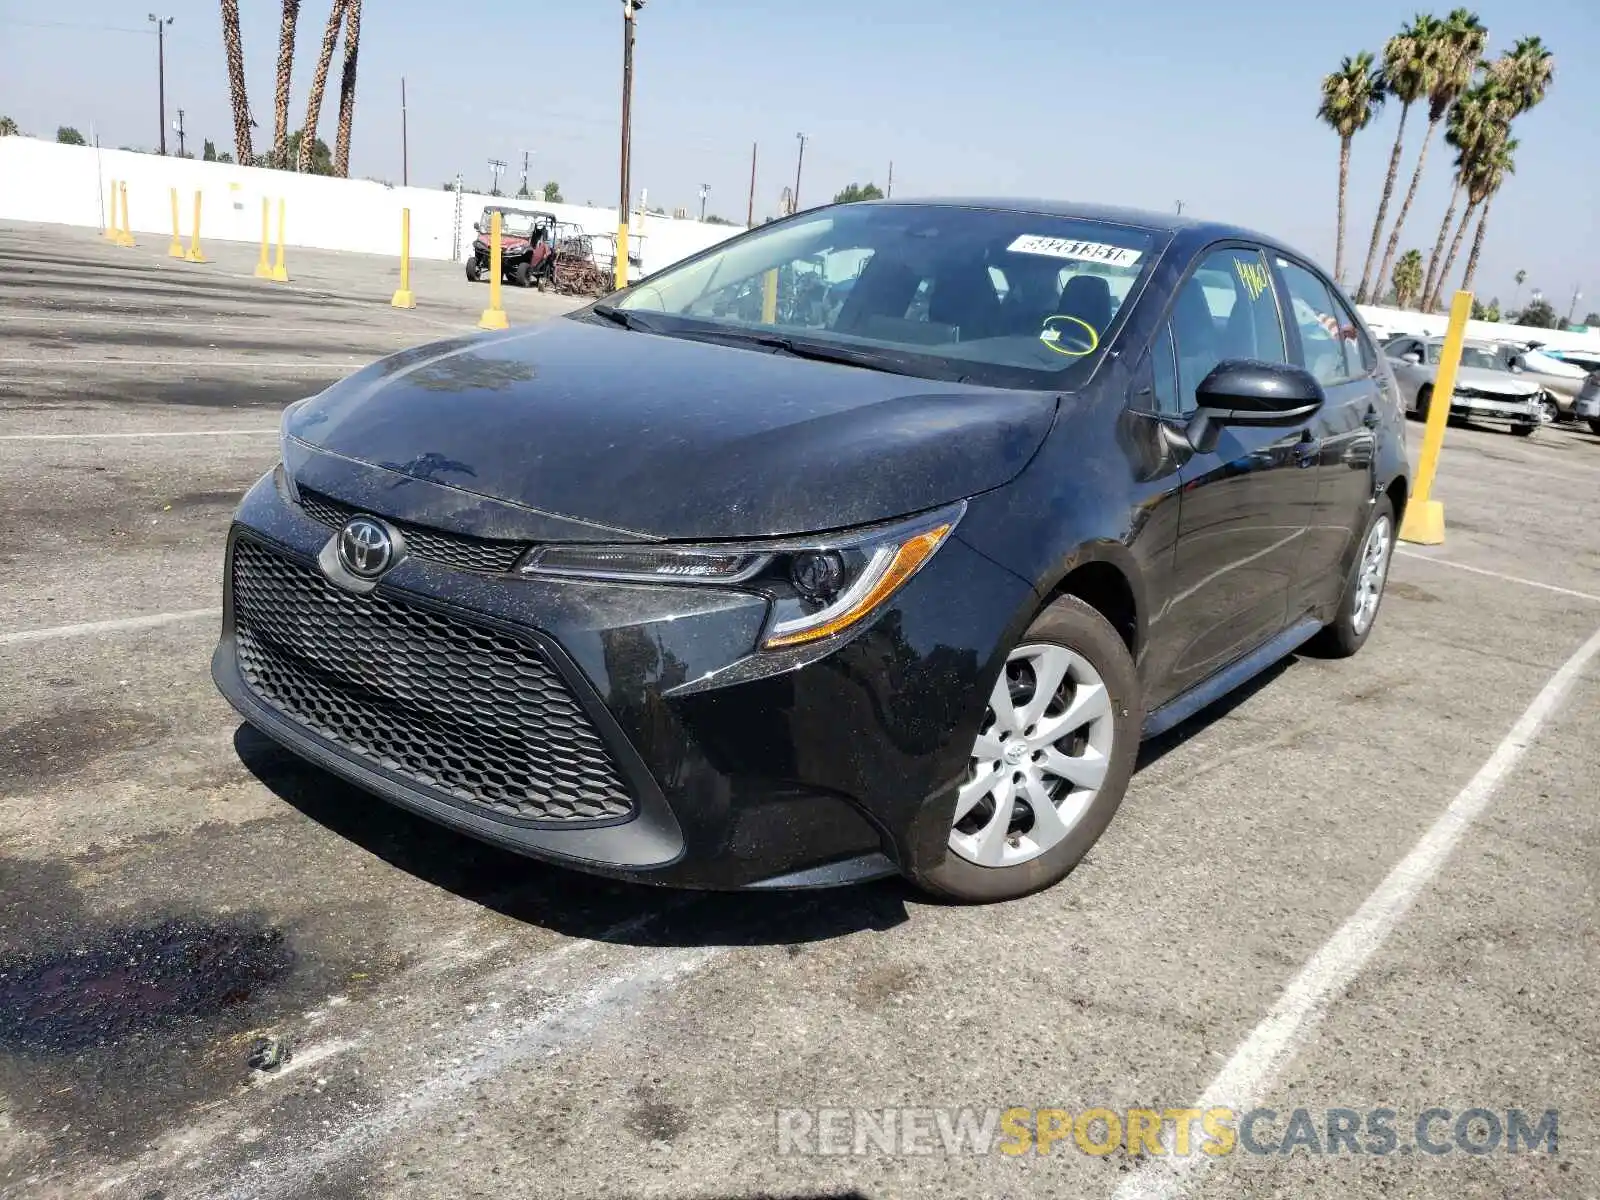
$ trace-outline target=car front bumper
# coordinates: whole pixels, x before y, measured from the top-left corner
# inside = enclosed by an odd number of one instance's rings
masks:
[[[768,602],[751,593],[689,585],[625,585],[493,575],[411,557],[398,561],[366,601],[334,588],[317,565],[336,529],[309,514],[270,473],[243,500],[227,543],[223,632],[211,666],[216,685],[248,722],[297,754],[377,795],[471,835],[538,858],[641,882],[703,888],[816,886],[901,871],[915,876],[943,861],[954,800],[991,680],[1032,604],[1030,586],[954,538],[845,643],[754,654]],[[507,755],[540,770],[531,743],[545,745],[568,802],[558,810],[484,801],[476,779],[504,779]],[[519,686],[538,696],[539,712],[524,713]],[[274,583],[265,593],[256,575],[270,569]]]
[[[1451,411],[1472,416],[1510,421],[1516,423],[1539,423],[1541,419],[1541,409],[1537,399],[1503,400],[1480,396],[1471,396],[1456,392],[1451,399]]]

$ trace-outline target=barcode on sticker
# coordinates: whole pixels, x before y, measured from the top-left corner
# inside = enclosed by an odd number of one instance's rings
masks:
[[[1128,267],[1136,264],[1142,255],[1139,251],[1103,243],[1038,235],[1020,235],[1007,247],[1010,252],[1040,255],[1066,259],[1099,262],[1118,267]]]

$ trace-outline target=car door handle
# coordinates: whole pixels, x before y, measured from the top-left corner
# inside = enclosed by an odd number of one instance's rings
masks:
[[[1323,443],[1307,431],[1296,444],[1294,453],[1297,466],[1304,468],[1312,466],[1319,460]]]
[[[1375,406],[1369,405],[1362,419],[1362,424],[1367,428],[1374,431],[1378,426],[1380,422],[1380,418]]]

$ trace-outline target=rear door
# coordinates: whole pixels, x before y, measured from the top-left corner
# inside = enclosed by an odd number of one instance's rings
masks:
[[[1323,387],[1327,401],[1310,422],[1311,441],[1305,452],[1317,477],[1316,502],[1290,601],[1290,620],[1336,596],[1357,539],[1364,531],[1374,488],[1375,436],[1387,404],[1382,392],[1377,352],[1342,299],[1323,276],[1312,267],[1280,254],[1273,257],[1285,307],[1293,316],[1289,331],[1292,351]]]
[[[1179,522],[1167,607],[1146,655],[1151,707],[1161,704],[1283,630],[1290,588],[1316,498],[1316,472],[1300,466],[1308,428],[1303,424],[1291,428],[1222,428],[1212,449],[1195,453],[1183,464]],[[1180,421],[1195,412],[1197,385],[1226,357],[1289,362],[1279,304],[1268,263],[1259,247],[1228,245],[1205,250],[1177,292],[1166,325],[1158,333],[1156,362],[1170,361],[1171,407]]]

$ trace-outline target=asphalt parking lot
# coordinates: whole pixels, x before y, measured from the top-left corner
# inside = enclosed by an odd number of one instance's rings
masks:
[[[168,260],[162,237],[116,249],[88,231],[0,224],[0,1197],[818,1196],[1600,1196],[1600,640],[1600,437],[1559,427],[1523,441],[1489,429],[1451,428],[1435,495],[1446,504],[1447,544],[1401,550],[1373,641],[1349,662],[1292,658],[1244,693],[1148,746],[1121,814],[1082,866],[1057,889],[998,908],[943,907],[892,883],[804,895],[695,896],[607,883],[520,860],[412,818],[289,758],[243,726],[210,684],[224,533],[236,498],[274,461],[278,410],[382,353],[473,327],[488,294],[451,264],[417,264],[417,311],[391,310],[392,261],[290,251],[288,287],[251,279],[255,248],[208,244],[208,265]],[[1086,1153],[1068,1136],[1047,1153],[815,1153],[827,1140],[780,1138],[840,1110],[1175,1109],[1216,1103],[1280,1114],[1259,1136],[1282,1140],[1292,1110],[1397,1110],[1395,1153],[1244,1153],[1176,1160],[1145,1150]],[[1559,1152],[1410,1152],[1412,1118],[1428,1109],[1559,1112]],[[513,324],[553,316],[566,301],[506,289]],[[258,1064],[284,1043],[292,1056],[272,1070]]]

